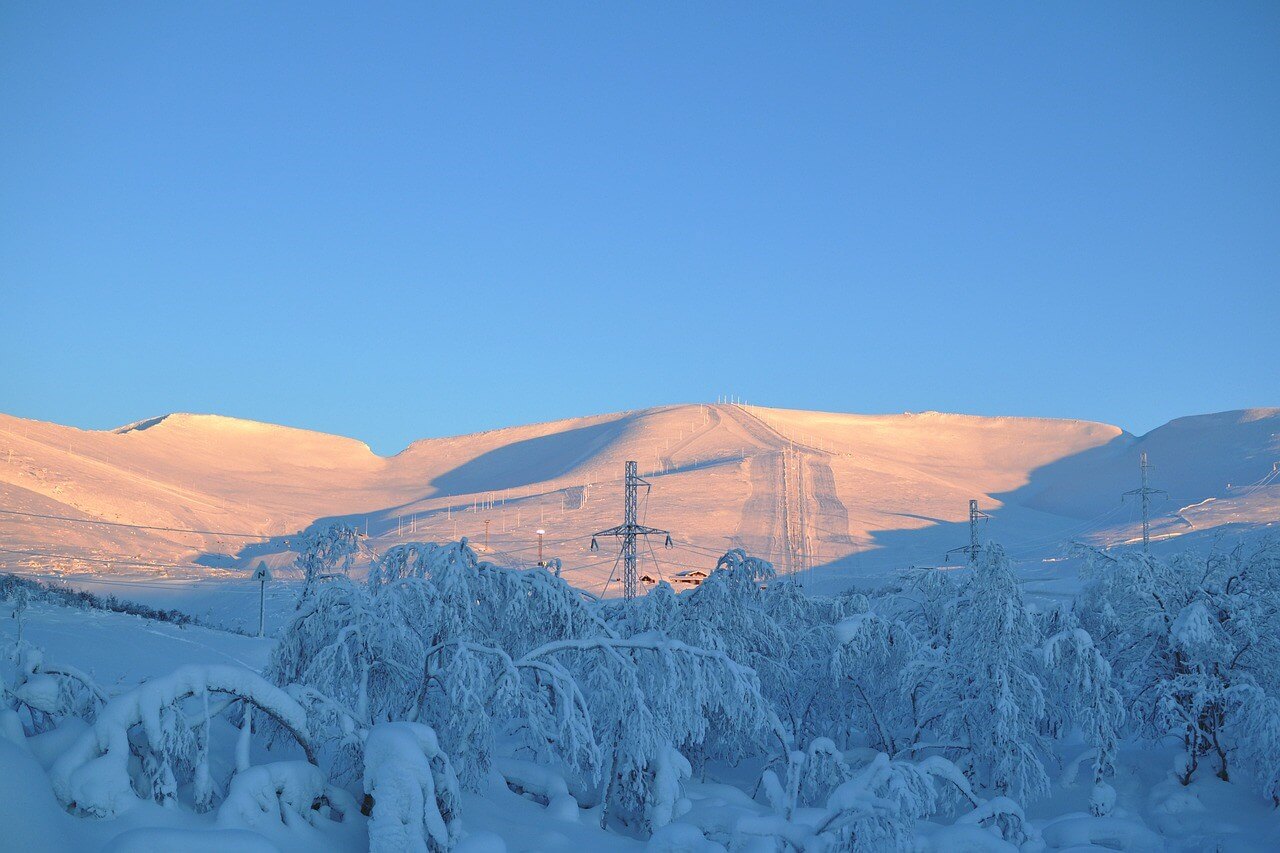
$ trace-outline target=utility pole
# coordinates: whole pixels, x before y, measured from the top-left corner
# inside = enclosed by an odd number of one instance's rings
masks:
[[[260,561],[251,578],[260,582],[260,612],[259,637],[265,637],[265,583],[272,578],[269,570],[263,561]]]
[[[543,551],[543,546],[545,530],[539,528],[536,532],[538,537],[538,561],[537,565],[541,567],[545,566]]]
[[[992,517],[978,509],[978,501],[971,499],[969,503],[969,517],[970,541],[968,545],[952,549],[946,552],[945,562],[949,562],[950,554],[960,552],[965,553],[968,557],[968,562],[971,566],[976,564],[981,548],[978,537],[978,531],[979,521],[985,521]]]
[[[489,519],[485,519],[484,524],[484,547],[487,552],[489,549],[489,532],[491,520]]]
[[[1149,552],[1149,512],[1150,496],[1157,494],[1168,494],[1165,490],[1149,488],[1149,467],[1147,454],[1144,450],[1140,456],[1141,484],[1140,488],[1123,493],[1122,498],[1130,496],[1139,496],[1141,500],[1142,522],[1142,544],[1144,553]]]
[[[648,492],[652,485],[638,476],[636,461],[626,461],[624,484],[624,523],[596,533],[592,536],[591,550],[598,550],[597,536],[613,536],[621,538],[621,557],[623,564],[623,582],[624,600],[630,601],[638,595],[637,550],[636,544],[637,536],[656,534],[665,535],[667,547],[671,547],[671,538],[668,531],[643,526],[637,523],[637,496],[639,487],[644,486]]]

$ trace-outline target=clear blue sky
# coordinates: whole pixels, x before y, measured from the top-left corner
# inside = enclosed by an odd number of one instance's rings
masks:
[[[354,435],[386,454],[417,438],[734,393],[761,405],[865,412],[924,410],[1094,418],[1142,432],[1178,415],[1280,402],[1280,2],[1251,3],[493,4],[3,3],[0,13],[0,411],[99,429],[170,411],[215,412]]]

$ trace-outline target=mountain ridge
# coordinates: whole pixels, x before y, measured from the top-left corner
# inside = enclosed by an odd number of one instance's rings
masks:
[[[719,404],[675,404],[414,441],[392,456],[380,456],[358,439],[228,416],[176,412],[109,430],[85,430],[0,414],[6,445],[0,456],[0,508],[79,518],[75,523],[8,515],[2,529],[16,550],[56,553],[60,558],[3,561],[45,571],[84,569],[83,560],[122,557],[182,566],[190,576],[215,566],[238,572],[259,558],[287,570],[290,537],[326,520],[344,520],[366,530],[376,551],[412,539],[488,538],[490,558],[523,565],[535,547],[533,531],[546,528],[552,549],[588,588],[601,588],[611,568],[587,548],[591,533],[620,522],[622,463],[633,458],[651,484],[648,523],[675,531],[681,551],[670,557],[673,570],[702,566],[713,552],[740,546],[770,558],[785,571],[817,568],[819,577],[848,580],[913,562],[933,561],[966,538],[969,499],[994,516],[983,535],[1013,543],[1046,541],[1051,547],[1026,550],[1027,559],[1054,559],[1071,534],[1102,546],[1133,541],[1136,522],[1118,496],[1137,485],[1137,453],[1150,451],[1158,487],[1169,490],[1174,507],[1160,506],[1155,535],[1177,538],[1210,530],[1266,527],[1280,512],[1280,487],[1265,479],[1280,454],[1280,409],[1259,407],[1181,417],[1139,436],[1100,421],[926,412],[868,415]],[[265,540],[252,548],[226,537],[93,526],[94,519],[120,524],[252,534]]]

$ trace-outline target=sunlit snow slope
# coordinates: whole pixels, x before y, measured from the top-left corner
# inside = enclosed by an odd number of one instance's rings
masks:
[[[615,541],[590,551],[591,533],[621,522],[623,461],[634,458],[653,489],[640,503],[644,523],[672,531],[674,548],[655,538],[641,569],[655,578],[713,565],[715,554],[735,545],[769,557],[783,571],[810,569],[813,581],[823,587],[878,576],[899,565],[942,563],[946,550],[968,543],[968,500],[992,516],[981,535],[1001,540],[1022,563],[1051,567],[1071,539],[1111,546],[1140,537],[1136,502],[1121,503],[1121,493],[1138,485],[1138,454],[1150,454],[1152,485],[1170,493],[1153,503],[1155,542],[1257,528],[1280,519],[1280,478],[1271,475],[1280,455],[1280,409],[1256,409],[1178,419],[1140,438],[1108,425],[1083,421],[978,417],[935,413],[871,416],[697,404],[589,417],[419,442],[386,459],[353,439],[211,415],[174,414],[111,431],[89,431],[0,415],[0,523],[0,563],[31,573],[90,572],[111,576],[240,576],[259,559],[287,568],[289,541],[321,519],[342,518],[366,530],[374,553],[397,542],[467,537],[488,550],[493,561],[527,565],[537,560],[537,529],[545,530],[545,554],[563,559],[567,577],[586,589],[601,591],[614,566]]]

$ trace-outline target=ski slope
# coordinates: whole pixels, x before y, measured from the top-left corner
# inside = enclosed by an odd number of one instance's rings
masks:
[[[634,459],[653,488],[640,502],[644,523],[671,531],[675,548],[643,547],[644,571],[661,578],[691,568],[707,569],[726,548],[741,547],[772,560],[783,572],[806,571],[820,589],[867,582],[907,564],[942,564],[947,551],[968,543],[968,500],[990,515],[980,535],[1001,540],[1032,576],[1065,577],[1064,557],[1073,539],[1104,547],[1139,541],[1138,505],[1120,495],[1138,485],[1138,455],[1146,451],[1152,464],[1152,485],[1169,493],[1153,505],[1152,539],[1181,546],[1269,526],[1280,517],[1280,409],[1255,409],[1181,418],[1140,437],[1106,424],[1085,421],[944,414],[859,415],[692,403],[417,441],[394,456],[383,458],[355,439],[213,415],[172,414],[109,431],[92,431],[0,415],[0,566],[33,575],[70,575],[106,594],[125,581],[151,584],[134,590],[155,601],[196,596],[213,581],[235,581],[246,601],[258,591],[243,580],[259,559],[287,576],[293,538],[321,520],[342,519],[366,531],[373,553],[401,541],[469,538],[495,562],[525,566],[537,561],[537,530],[544,530],[545,557],[558,556],[575,584],[597,593],[616,594],[614,541],[591,551],[591,534],[621,521],[623,461]]]

